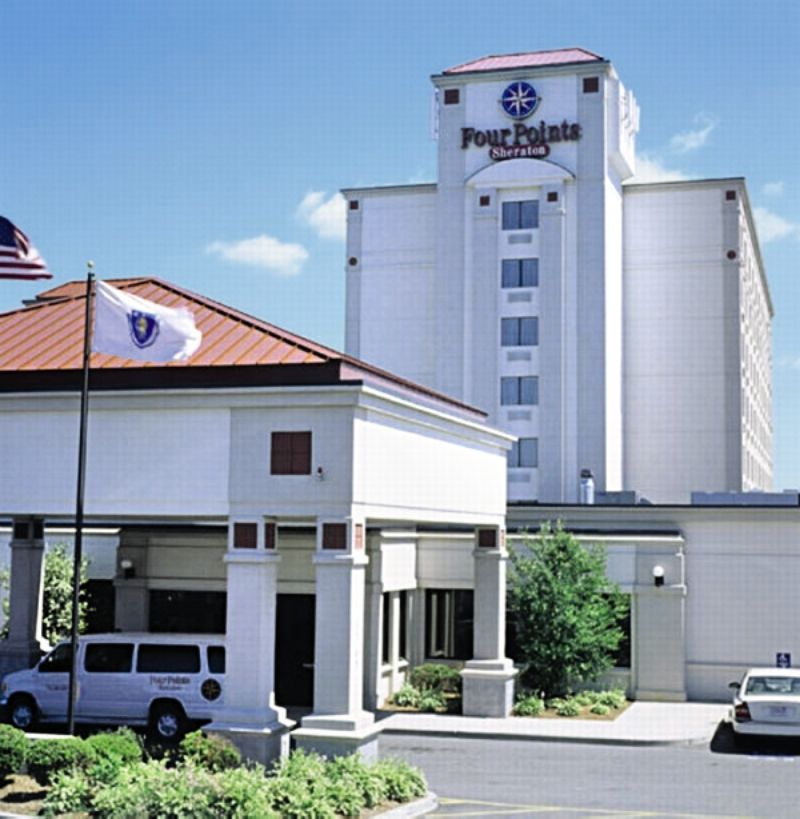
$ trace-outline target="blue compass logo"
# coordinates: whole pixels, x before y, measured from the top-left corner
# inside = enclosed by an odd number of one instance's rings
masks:
[[[515,119],[525,119],[535,111],[540,101],[536,91],[529,83],[522,81],[516,81],[507,86],[501,97],[501,103],[506,114]]]

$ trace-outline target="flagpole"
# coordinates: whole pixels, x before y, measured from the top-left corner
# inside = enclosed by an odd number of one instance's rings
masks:
[[[78,644],[80,589],[82,558],[82,548],[86,450],[88,415],[90,357],[91,349],[91,306],[94,275],[93,271],[94,263],[90,260],[87,265],[86,293],[82,366],[82,384],[80,410],[78,471],[77,479],[72,594],[71,639],[71,658],[69,678],[67,712],[68,734],[74,734],[75,727],[74,710],[76,696],[76,679]]]

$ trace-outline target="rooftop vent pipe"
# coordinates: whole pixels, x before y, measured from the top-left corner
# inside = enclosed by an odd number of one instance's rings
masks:
[[[595,486],[593,476],[590,469],[582,469],[580,475],[580,481],[579,502],[583,505],[593,505],[595,502]]]

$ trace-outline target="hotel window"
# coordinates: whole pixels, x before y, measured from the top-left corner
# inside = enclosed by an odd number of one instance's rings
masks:
[[[525,376],[521,377],[501,377],[501,405],[538,405],[538,377],[534,376]]]
[[[502,288],[534,287],[538,286],[538,258],[528,258],[526,259],[506,259],[502,260]]]
[[[520,318],[505,318],[501,319],[501,346],[533,346],[538,345],[538,317],[522,317]]]
[[[502,208],[502,230],[516,230],[537,228],[539,220],[538,207],[538,200],[526,200],[520,201],[504,202]]]
[[[272,432],[271,437],[271,475],[309,475],[311,471],[311,432]]]
[[[437,589],[426,591],[425,604],[425,629],[426,639],[425,650],[426,658],[461,660],[471,659],[473,655],[473,611],[474,607],[472,590]]]
[[[508,453],[508,466],[511,468],[534,468],[538,467],[538,438],[520,438],[512,445],[512,449]]]

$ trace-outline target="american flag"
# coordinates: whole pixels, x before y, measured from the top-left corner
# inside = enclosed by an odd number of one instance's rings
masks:
[[[0,215],[0,279],[41,279],[52,278],[52,274],[48,270],[45,262],[31,244],[26,235],[9,220]]]

